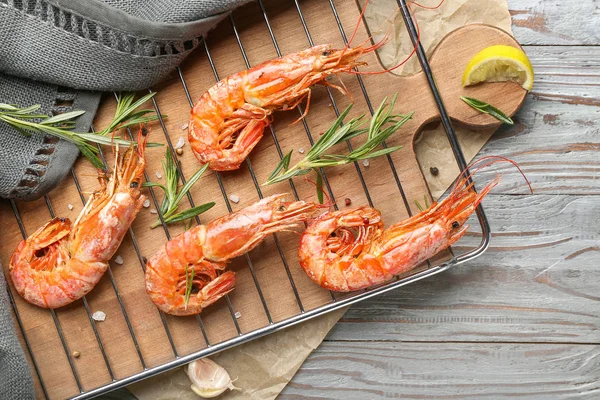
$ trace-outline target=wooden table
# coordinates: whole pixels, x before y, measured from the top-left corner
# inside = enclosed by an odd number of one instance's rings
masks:
[[[494,233],[490,249],[480,258],[435,277],[353,306],[336,326],[327,339],[308,359],[281,395],[280,399],[354,398],[467,399],[519,397],[545,399],[600,398],[600,242],[600,85],[600,6],[597,0],[509,0],[515,36],[525,47],[535,68],[536,82],[513,127],[501,129],[483,150],[482,155],[501,155],[517,160],[534,186],[535,195],[524,194],[522,182],[516,171],[506,168],[502,184],[483,202]],[[482,182],[492,177],[491,173],[479,175]]]

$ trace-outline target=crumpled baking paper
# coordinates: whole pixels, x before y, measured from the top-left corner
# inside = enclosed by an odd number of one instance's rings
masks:
[[[225,400],[255,400],[274,399],[291,379],[306,358],[323,340],[326,335],[347,309],[343,308],[311,320],[217,354],[209,357],[227,370],[234,383],[240,390],[227,391],[218,398]],[[176,369],[127,387],[140,400],[160,400],[175,399],[188,400],[199,398],[190,388],[191,384],[183,368]]]
[[[230,391],[221,395],[218,399],[229,400],[239,399],[262,400],[274,399],[291,379],[306,358],[322,341],[330,330],[341,317],[346,309],[341,309],[304,323],[222,352],[210,358],[226,368],[240,391]],[[426,10],[413,5],[412,7],[419,24],[423,46],[429,54],[445,35],[458,27],[472,23],[488,23],[512,34],[510,14],[505,0],[446,0],[442,6],[435,10]],[[443,128],[440,126],[423,131],[415,146],[423,173],[429,185],[433,198],[438,198],[452,182],[459,172]],[[181,367],[127,387],[139,400],[177,399],[198,399],[190,388],[191,383]],[[383,64],[390,66],[405,58],[413,49],[399,13],[394,22],[392,41],[381,49],[379,55]],[[493,129],[473,132],[459,126],[454,126],[467,160],[471,160],[493,134]],[[390,9],[397,9],[396,0],[371,0],[367,9],[365,17],[372,33],[377,38],[376,30],[390,17]],[[394,72],[403,75],[414,73],[420,69],[415,57]],[[419,0],[423,5],[436,6],[439,0]],[[430,172],[430,167],[437,167],[440,173],[434,177]]]

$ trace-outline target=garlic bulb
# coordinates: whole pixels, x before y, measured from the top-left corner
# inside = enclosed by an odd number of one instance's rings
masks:
[[[202,358],[187,365],[187,373],[189,378],[192,383],[191,388],[198,396],[205,398],[212,398],[217,396],[224,392],[228,389],[232,390],[237,389],[233,384],[229,375],[225,369],[213,361],[207,358]]]

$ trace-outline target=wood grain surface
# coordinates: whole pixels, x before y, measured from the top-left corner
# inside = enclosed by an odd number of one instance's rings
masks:
[[[600,125],[600,47],[600,15],[598,2],[593,0],[552,2],[543,0],[508,0],[515,35],[531,59],[536,75],[534,88],[515,117],[515,126],[498,130],[480,154],[503,155],[519,162],[534,188],[535,195],[527,195],[524,182],[512,168],[498,167],[504,178],[501,184],[483,203],[491,225],[493,235],[490,249],[477,260],[450,270],[438,277],[411,285],[351,307],[326,340],[310,357],[281,395],[280,399],[487,399],[510,398],[539,399],[599,399],[598,346],[600,342],[600,245],[599,129]],[[494,176],[495,172],[483,173],[477,178],[482,182]]]
[[[507,156],[519,162],[536,192],[528,196],[524,182],[513,168],[498,166],[505,179],[484,203],[494,234],[491,247],[483,257],[430,279],[353,306],[280,396],[284,399],[354,398],[442,398],[447,399],[517,397],[543,399],[598,398],[598,375],[600,246],[600,195],[598,154],[600,50],[600,15],[596,0],[550,2],[542,0],[509,0],[515,35],[530,56],[536,72],[536,83],[510,128],[501,128],[481,153]],[[114,266],[86,300],[90,311],[102,310],[109,316],[104,323],[91,324],[82,302],[52,314],[28,305],[13,293],[45,383],[54,382],[49,393],[54,399],[73,395],[79,391],[70,369],[71,362],[84,391],[206,346],[196,319],[162,316],[146,298],[139,283],[144,279],[140,259],[166,240],[167,232],[157,229],[136,242],[141,252],[138,256],[128,235],[119,253],[126,261],[125,266]],[[279,253],[270,238],[260,249],[232,264],[238,275],[238,287],[230,297],[233,311],[240,311],[239,328],[242,333],[269,324],[253,279],[259,280],[272,320],[277,321],[298,312]],[[393,185],[378,185],[379,180],[393,182],[393,173],[385,160],[375,160],[369,168],[349,165],[327,175],[336,198],[351,197],[354,204],[366,203],[369,197],[391,223],[407,216],[407,211],[399,212],[399,190]],[[272,138],[263,139],[239,173],[223,175],[224,189],[241,197],[241,204],[231,204],[234,210],[258,200],[259,194],[250,177],[250,167],[262,181],[280,158]],[[277,56],[265,25],[252,22],[262,18],[259,7],[252,3],[233,15],[250,65]],[[289,2],[269,1],[269,16],[282,53],[288,53],[308,46],[306,35]],[[67,178],[49,198],[56,214],[75,218],[82,206],[74,180],[88,193],[98,186],[86,161],[77,163],[75,176]],[[172,140],[184,135],[189,111],[186,95],[177,75],[158,90],[157,103],[167,115],[166,128]],[[224,22],[207,43],[220,78],[246,67],[229,23]],[[280,243],[307,310],[331,300],[327,293],[312,285],[299,269],[295,260],[294,237],[279,235]],[[204,50],[195,52],[181,69],[193,100],[216,81]],[[276,135],[284,149],[309,147],[309,139],[301,124],[289,125],[298,115],[283,112],[267,136]],[[314,42],[331,41],[332,20],[329,9],[312,0],[301,2]],[[201,315],[208,338],[212,343],[239,334],[224,304]],[[229,211],[214,174],[209,174],[191,192],[196,203],[219,199],[217,206],[201,217],[204,222]],[[307,121],[314,140],[335,115],[325,90],[318,88]],[[423,182],[414,161],[396,154],[393,158],[404,174],[409,202],[423,197]],[[17,205],[28,234],[51,216],[44,200]],[[5,232],[1,260],[6,267],[7,252],[22,238],[9,207],[2,204],[0,215]],[[390,92],[376,76],[364,78],[375,105]],[[146,209],[135,222],[133,232],[144,231],[155,217]],[[188,150],[182,158],[184,176],[190,176],[197,166]],[[161,151],[154,151],[148,169],[151,180],[160,168]],[[456,247],[459,251],[478,242],[476,228]],[[357,18],[356,10],[340,14],[347,31]],[[313,194],[311,185],[298,179],[296,187],[303,198]],[[286,183],[261,190],[263,195],[291,190]],[[113,107],[108,103],[98,115],[98,125],[109,119]],[[357,95],[354,113],[367,111],[365,99]],[[58,323],[69,350],[64,351],[54,322]],[[336,106],[346,107],[348,99],[335,93]],[[361,173],[371,189],[366,193],[357,181]],[[166,139],[157,128],[151,140],[165,143]],[[496,172],[480,173],[478,181],[488,181]],[[104,355],[95,340],[94,325],[103,344]],[[360,93],[356,80],[349,80],[350,91]],[[174,226],[167,234],[176,235],[182,229]],[[172,334],[173,345],[168,341],[165,325]],[[83,355],[76,359],[70,355],[75,349]],[[111,366],[110,371],[102,359],[105,354]],[[334,40],[341,44],[337,31]]]
[[[149,258],[170,238],[182,232],[182,226],[151,230],[149,226],[158,217],[150,212],[162,201],[162,192],[149,190],[151,207],[142,209],[117,252],[123,263],[112,263],[106,275],[88,295],[68,306],[51,312],[28,304],[11,288],[11,292],[41,378],[50,398],[65,398],[96,388],[197,351],[294,316],[333,301],[330,293],[310,281],[297,263],[298,236],[287,232],[269,238],[246,256],[234,260],[228,267],[236,272],[236,289],[222,301],[204,311],[200,317],[173,317],[158,312],[145,293],[143,257]],[[414,200],[422,200],[428,192],[414,152],[413,141],[423,125],[435,119],[434,104],[423,74],[405,77],[380,74],[363,77],[370,101],[376,106],[403,87],[406,91],[399,96],[395,111],[405,113],[415,111],[415,118],[388,141],[388,145],[403,145],[402,152],[391,154],[392,165],[384,156],[365,164],[349,165],[327,171],[326,187],[333,200],[350,198],[354,206],[370,203],[379,209],[388,226],[417,211]],[[278,56],[259,6],[253,3],[235,11],[236,29],[226,19],[209,37],[205,48],[194,51],[180,69],[183,79],[176,73],[163,84],[152,89],[158,92],[155,99],[161,113],[168,115],[163,127],[157,124],[150,136],[151,141],[168,145],[187,135],[190,106],[188,98],[197,99],[219,79]],[[191,189],[190,205],[216,200],[216,206],[201,217],[201,223],[257,202],[262,196],[291,191],[290,183],[284,182],[267,187],[261,186],[281,158],[281,150],[307,149],[350,102],[347,96],[318,87],[313,90],[310,113],[302,123],[292,124],[299,116],[297,111],[277,113],[275,122],[241,168],[234,173],[208,173]],[[463,65],[482,48],[499,43],[519,46],[507,33],[488,26],[478,25],[464,28],[450,35],[440,45],[431,62],[444,95],[455,99],[449,110],[453,117],[471,126],[490,128],[499,125],[492,118],[478,114],[459,100],[460,94],[472,94],[484,98],[502,98],[498,105],[510,113],[517,109],[526,92],[515,83],[500,83],[463,89],[458,78],[456,59]],[[31,202],[18,202],[0,207],[0,218],[6,238],[0,243],[0,261],[6,269],[10,255],[20,241],[55,215],[74,220],[81,210],[87,196],[98,187],[96,172],[85,159],[79,159],[70,175],[45,198]],[[280,52],[286,54],[305,49],[311,45],[294,6],[270,0],[266,5]],[[332,36],[330,28],[336,24],[334,13],[322,13],[325,0],[310,0],[302,4],[311,40],[317,43],[330,43],[338,49],[344,46],[341,35]],[[353,77],[344,81],[350,93],[356,93],[350,117],[369,113],[368,100],[360,95],[359,79]],[[147,179],[159,181],[164,149],[147,149]],[[347,31],[353,28],[359,17],[359,9],[352,3],[339,3],[339,18]],[[95,127],[104,127],[113,118],[115,99],[107,94],[94,122]],[[179,159],[184,178],[191,176],[200,166],[187,145]],[[302,178],[294,179],[294,188],[301,199],[314,199],[314,186]],[[375,54],[364,55],[369,63],[365,70],[380,71]],[[95,323],[89,314],[102,310],[107,316],[105,321]],[[355,40],[359,43],[368,39],[368,32],[362,26]],[[298,304],[288,276],[288,268],[302,305]],[[104,154],[109,165],[115,164],[109,151]],[[301,157],[301,152],[294,150],[292,162]],[[240,203],[228,200],[235,194]],[[339,145],[339,151],[347,150],[347,146]],[[403,186],[396,185],[396,175]],[[360,138],[351,140],[354,147]]]

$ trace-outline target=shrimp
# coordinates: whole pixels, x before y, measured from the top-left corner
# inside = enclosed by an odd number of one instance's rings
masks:
[[[285,194],[276,194],[238,211],[216,219],[205,225],[199,225],[179,235],[171,240],[148,260],[145,276],[147,293],[158,308],[167,313],[175,315],[187,315],[198,314],[205,308],[233,290],[235,282],[235,274],[230,270],[218,276],[217,272],[225,269],[227,261],[252,250],[269,234],[289,229],[310,218],[321,206],[314,203],[301,201],[291,202],[283,202]],[[186,287],[188,276],[192,276],[192,289],[186,304]]]
[[[45,308],[58,308],[69,304],[81,298],[93,289],[108,268],[108,261],[114,255],[127,231],[141,208],[146,197],[140,192],[145,164],[144,154],[147,134],[145,129],[140,128],[137,150],[132,145],[121,157],[118,145],[116,149],[116,164],[110,179],[100,173],[101,189],[93,193],[74,223],[66,218],[54,218],[27,238],[19,243],[10,260],[9,267],[10,276],[16,290],[27,302]]]
[[[342,72],[349,72],[355,67],[366,64],[356,61],[362,54],[375,50],[376,46],[337,50],[333,50],[329,44],[315,46],[293,54],[267,61],[248,70],[237,73],[222,80],[205,92],[192,109],[188,137],[193,151],[200,162],[209,164],[210,169],[221,171],[237,169],[263,136],[263,131],[273,120],[272,115],[274,111],[296,108],[306,97],[307,106],[301,118],[308,112],[312,85],[319,84],[333,87],[343,92],[343,89],[326,81],[327,77]]]
[[[395,276],[411,270],[441,251],[447,248],[465,235],[469,227],[466,221],[483,199],[499,182],[499,177],[495,178],[478,193],[472,190],[473,184],[466,185],[469,177],[465,176],[457,181],[451,193],[441,202],[432,204],[429,208],[406,220],[384,229],[380,212],[370,206],[325,213],[313,220],[302,235],[299,248],[299,257],[300,265],[311,279],[322,287],[335,291],[344,292],[362,289],[389,281]],[[492,157],[506,161],[513,162],[500,157]]]

